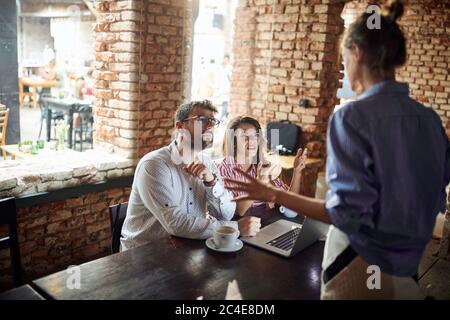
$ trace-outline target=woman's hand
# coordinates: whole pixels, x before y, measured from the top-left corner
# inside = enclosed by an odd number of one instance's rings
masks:
[[[254,178],[245,172],[238,168],[237,167],[237,171],[245,177],[246,181],[242,181],[225,178],[224,180],[225,186],[228,190],[232,191],[236,191],[245,193],[245,194],[234,198],[234,201],[243,200],[259,200],[265,202],[275,202],[277,191],[277,189],[270,184],[259,180]]]
[[[257,169],[257,179],[261,180],[265,182],[269,182],[274,180],[277,179],[280,175],[282,170],[281,165],[269,162],[270,161],[262,161],[258,164]]]
[[[304,150],[301,148],[299,148],[295,157],[293,167],[294,173],[299,174],[302,172],[302,171],[306,166],[307,153],[308,151],[306,147]]]

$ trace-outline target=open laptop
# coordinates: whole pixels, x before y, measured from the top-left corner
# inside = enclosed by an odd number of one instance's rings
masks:
[[[328,229],[328,225],[312,219],[305,219],[302,225],[300,224],[283,219],[281,219],[273,223],[272,223],[261,229],[257,235],[253,237],[241,237],[240,239],[245,243],[267,250],[285,257],[291,257],[300,251],[308,247],[326,235]]]

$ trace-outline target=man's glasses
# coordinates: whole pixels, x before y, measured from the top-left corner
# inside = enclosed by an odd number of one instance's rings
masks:
[[[194,120],[200,122],[201,122],[202,126],[205,127],[217,127],[220,123],[220,121],[218,119],[206,117],[204,116],[196,116],[188,118],[187,118],[182,121],[186,122],[184,121]]]

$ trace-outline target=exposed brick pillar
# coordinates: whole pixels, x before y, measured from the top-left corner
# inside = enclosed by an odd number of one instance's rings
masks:
[[[174,111],[183,99],[183,94],[189,91],[182,86],[189,84],[184,74],[190,74],[190,62],[186,66],[185,61],[190,59],[191,48],[184,49],[191,41],[191,8],[192,2],[188,0],[174,0],[170,1],[156,0],[139,0],[117,1],[100,0],[95,2],[95,7],[101,15],[95,29],[96,68],[94,75],[96,80],[95,101],[95,146],[119,153],[136,160],[140,159],[145,153],[159,148],[170,141]]]
[[[100,14],[99,19],[94,29],[96,57],[96,68],[94,72],[95,84],[95,132],[94,139],[95,147],[101,147],[113,152],[120,152],[130,158],[135,156],[138,111],[139,107],[138,100],[138,82],[140,74],[139,65],[139,53],[141,49],[140,22],[143,17],[141,13],[142,1],[97,1],[93,4]]]
[[[189,37],[184,37],[184,26],[189,24],[188,20],[192,17],[190,1],[158,1],[143,1],[147,4],[146,11],[147,18],[146,29],[146,44],[142,54],[142,64],[141,69],[148,82],[142,86],[141,113],[139,124],[138,158],[142,156],[148,152],[159,148],[169,143],[171,138],[171,134],[174,124],[174,112],[183,99],[182,92],[188,91],[182,88],[183,84],[189,85],[189,82],[184,82],[183,71],[189,71],[188,67],[184,68],[185,60],[187,60],[192,50],[183,50],[183,41],[190,43]]]
[[[234,58],[233,63],[232,83],[230,95],[230,102],[231,108],[229,108],[230,118],[243,114],[250,114],[251,90],[254,78],[254,66],[253,66],[255,47],[256,19],[256,12],[252,9],[245,6],[244,0],[237,9],[234,24],[233,53]]]

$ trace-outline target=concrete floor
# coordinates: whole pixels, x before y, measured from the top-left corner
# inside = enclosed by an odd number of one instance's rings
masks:
[[[450,261],[438,257],[439,247],[440,240],[436,239],[431,240],[426,249],[419,268],[419,283],[422,291],[427,297],[439,300],[450,300]]]

